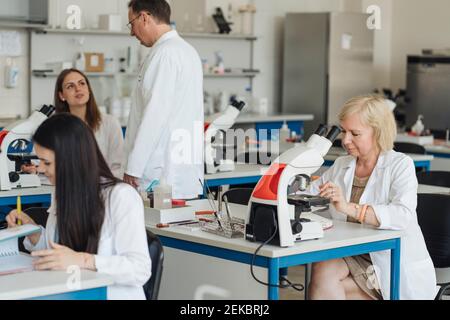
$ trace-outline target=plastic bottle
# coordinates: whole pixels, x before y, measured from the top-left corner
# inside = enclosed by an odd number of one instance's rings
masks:
[[[422,121],[423,117],[422,115],[419,115],[417,120],[413,127],[411,128],[413,133],[414,133],[418,136],[420,136],[424,130],[424,125]]]
[[[8,88],[16,88],[18,84],[19,68],[15,65],[16,64],[9,59],[8,58],[7,63],[7,64],[5,68],[5,87]]]
[[[160,184],[154,188],[154,207],[157,209],[168,209],[172,208],[172,187],[166,183],[165,179],[161,177]]]
[[[298,141],[298,137],[296,132],[294,131],[292,131],[291,136],[291,141],[294,142],[294,143]]]
[[[287,143],[287,141],[290,137],[290,129],[289,129],[287,124],[285,120],[280,130],[280,136],[279,134],[280,139],[280,143],[283,144],[283,143]]]
[[[78,58],[76,60],[75,65],[76,69],[81,70],[79,71],[84,71],[85,69],[85,57],[83,53],[79,53]]]
[[[252,88],[249,86],[248,85],[245,89],[245,93],[243,99],[246,104],[245,110],[244,113],[253,113],[254,109],[254,101],[252,92]]]

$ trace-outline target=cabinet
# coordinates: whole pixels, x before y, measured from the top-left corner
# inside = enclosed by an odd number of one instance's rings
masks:
[[[1,10],[0,17],[0,26],[13,27],[40,25],[44,25],[48,23],[48,0],[17,0],[13,1],[9,0],[0,0],[0,6]]]
[[[99,105],[104,107],[109,98],[124,96],[130,96],[135,84],[138,66],[148,49],[141,46],[138,41],[127,32],[113,32],[98,30],[71,30],[36,28],[31,31],[31,59],[30,63],[32,71],[30,87],[30,103],[32,110],[40,105],[53,102],[54,86],[58,72],[50,71],[47,64],[57,62],[73,62],[79,52],[103,52],[106,58],[112,58],[115,64],[109,72],[91,73],[86,73],[89,78]],[[253,78],[260,72],[253,67],[253,57],[255,36],[239,35],[226,35],[210,33],[180,33],[181,36],[195,47],[203,61],[214,64],[214,54],[217,50],[222,52],[227,70],[226,74],[216,74],[208,72],[204,72],[205,79],[204,83],[205,91],[215,93],[225,91],[232,93],[243,93],[246,87],[252,89],[253,85]],[[131,51],[130,65],[126,73],[119,72],[119,66],[117,62],[119,58],[128,56]]]

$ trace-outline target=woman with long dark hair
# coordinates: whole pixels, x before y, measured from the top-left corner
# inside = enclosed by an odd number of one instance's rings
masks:
[[[112,275],[116,284],[108,288],[108,299],[144,299],[145,295],[142,287],[151,275],[151,265],[146,238],[143,203],[138,193],[130,186],[117,179],[112,173],[103,157],[92,132],[85,123],[75,116],[67,113],[60,113],[46,120],[38,129],[33,138],[36,153],[40,161],[38,171],[46,175],[55,188],[46,228],[41,227],[41,232],[28,236],[23,243],[36,259],[34,265],[36,270],[65,270],[70,266],[76,265],[82,268]],[[13,211],[7,217],[8,227],[15,227],[18,216],[17,211]],[[20,218],[24,224],[36,224],[30,217],[21,212]]]

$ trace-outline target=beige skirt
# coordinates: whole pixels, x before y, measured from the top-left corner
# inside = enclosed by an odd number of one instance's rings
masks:
[[[351,276],[359,287],[368,295],[375,300],[383,300],[378,280],[374,271],[370,255],[366,254],[362,255],[350,257],[345,257],[344,259],[350,271]]]

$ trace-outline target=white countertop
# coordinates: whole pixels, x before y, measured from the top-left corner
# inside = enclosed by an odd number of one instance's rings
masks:
[[[236,163],[234,171],[226,172],[220,172],[213,174],[205,174],[205,181],[216,179],[241,178],[256,176],[260,176],[264,175],[267,170],[268,170],[269,166],[258,165],[254,164],[244,164]]]
[[[42,195],[46,194],[50,194],[53,192],[54,188],[53,186],[40,186],[42,187],[28,188],[15,189],[8,191],[0,191],[0,198],[5,197],[25,196]]]
[[[243,113],[236,120],[236,124],[256,123],[267,122],[292,121],[312,121],[314,118],[314,116],[309,114],[274,114],[270,115],[248,114]]]
[[[434,157],[433,155],[429,155],[411,154],[405,154],[412,158],[413,161],[430,161],[434,159]],[[343,155],[333,154],[328,154],[323,158],[326,160],[330,161],[334,161],[338,158],[342,156]]]
[[[27,272],[4,276],[0,276],[0,300],[14,300],[29,299],[59,294],[108,286],[112,285],[114,282],[110,276],[86,270],[81,270],[81,287],[70,289],[67,284],[72,283],[73,274],[69,274],[65,272],[48,271],[38,272]]]
[[[241,114],[236,120],[234,124],[247,124],[256,123],[288,121],[310,121],[314,120],[314,116],[311,114],[280,114],[264,115],[248,113]],[[128,119],[118,119],[122,127],[126,127],[127,125]],[[205,122],[208,122],[211,116],[205,116]]]
[[[333,220],[334,226],[330,229],[325,231],[325,235],[322,239],[299,242],[291,247],[285,248],[269,245],[262,248],[259,255],[267,257],[282,257],[297,254],[330,249],[346,246],[397,238],[402,235],[402,231],[379,230],[364,225],[341,222]],[[244,239],[229,239],[224,237],[201,231],[193,231],[180,227],[156,228],[150,221],[146,214],[146,225],[148,229],[158,235],[232,250],[253,254],[260,244],[251,242]],[[230,204],[230,209],[232,216],[245,218],[247,214],[247,206]],[[211,210],[207,200],[191,201],[187,204],[194,206],[196,210]]]
[[[446,154],[450,154],[450,145],[426,145],[424,146],[427,152],[438,153]]]
[[[277,153],[284,152],[295,147],[302,145],[302,143],[292,143],[279,145],[277,141],[276,143],[268,143],[264,144],[258,148],[255,147],[250,149],[251,152],[256,152],[265,153],[270,152],[274,157]],[[330,161],[335,161],[338,157],[349,155],[344,149],[337,147],[332,147],[329,152],[323,159]],[[430,161],[434,159],[433,155],[408,154],[406,154],[409,156],[415,161]]]
[[[15,117],[9,117],[7,118],[0,118],[0,128],[3,128],[7,127],[15,122],[19,121],[22,119]]]
[[[450,188],[429,185],[419,184],[418,191],[418,193],[429,193],[446,194],[450,195]]]

